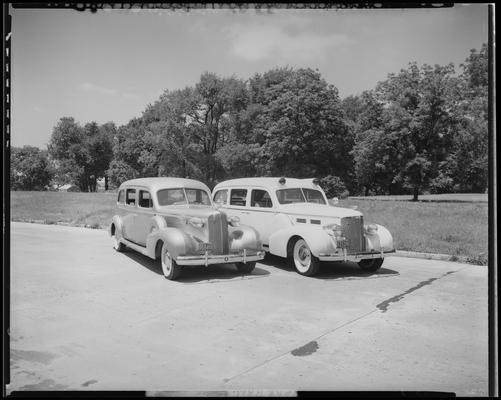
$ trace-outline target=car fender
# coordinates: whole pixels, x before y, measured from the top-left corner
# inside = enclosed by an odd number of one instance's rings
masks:
[[[249,226],[244,225],[240,225],[236,227],[228,226],[228,234],[230,242],[230,251],[239,251],[244,249],[255,250],[257,251],[262,250],[262,245],[259,239],[259,235],[257,231],[253,228]]]
[[[114,215],[116,216],[113,216],[112,221],[109,226],[108,231],[109,235],[112,236],[112,228],[114,225],[115,229],[115,235],[117,239],[121,239],[123,236],[122,229],[123,225],[122,221],[122,217],[118,215]]]
[[[155,229],[147,236],[146,245],[148,256],[154,259],[156,258],[156,249],[157,245],[160,241],[166,245],[169,252],[174,259],[178,256],[187,254],[188,252],[193,253],[195,250],[193,240],[184,232],[177,228],[164,226],[159,229]]]
[[[325,230],[318,226],[304,225],[305,226],[293,225],[293,226],[277,231],[270,235],[269,240],[269,252],[272,254],[283,257],[287,257],[287,247],[289,242],[292,237],[297,236],[305,240],[314,256],[318,257],[320,253],[333,253],[336,249],[333,239],[329,236]]]
[[[365,233],[366,243],[366,250],[371,251],[373,250],[379,252],[382,250],[385,251],[390,251],[394,250],[393,238],[391,234],[388,229],[381,225],[375,224],[378,228],[376,232],[372,234]]]

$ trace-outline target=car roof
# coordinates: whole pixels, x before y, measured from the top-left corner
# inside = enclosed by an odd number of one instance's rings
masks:
[[[191,179],[186,178],[170,177],[147,177],[145,178],[139,178],[126,181],[121,184],[119,189],[122,189],[126,186],[140,186],[145,187],[153,191],[161,189],[172,188],[186,188],[201,189],[210,192],[209,188],[203,183],[199,181]]]
[[[294,178],[289,178],[285,177],[285,184],[280,184],[279,181],[282,177],[253,177],[251,178],[245,178],[235,179],[224,181],[216,185],[215,189],[226,187],[247,186],[257,186],[266,187],[267,189],[274,190],[299,187],[306,188],[318,189],[322,190],[320,186],[313,184],[313,178],[300,179]]]

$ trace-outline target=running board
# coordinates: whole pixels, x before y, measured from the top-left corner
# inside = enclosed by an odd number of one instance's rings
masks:
[[[128,247],[144,255],[149,257],[146,247],[142,246],[123,238],[121,238],[121,242],[125,244]]]

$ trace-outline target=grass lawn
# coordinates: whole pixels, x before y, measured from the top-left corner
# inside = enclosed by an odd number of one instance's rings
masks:
[[[386,201],[348,198],[340,201],[339,206],[344,207],[356,206],[364,215],[364,220],[386,226],[393,235],[396,248],[400,250],[448,254],[467,259],[471,263],[487,265],[488,244],[488,205],[484,202],[416,202],[393,200]],[[29,192],[16,191],[11,193],[11,220],[37,222],[52,224],[62,222],[71,225],[106,229],[112,218],[118,211],[115,207],[116,193]]]
[[[488,203],[488,193],[452,193],[450,194],[438,194],[418,195],[418,201],[425,202],[481,202]],[[350,199],[363,200],[369,200],[398,201],[410,201],[413,196],[409,194],[407,195],[388,195],[360,197],[350,197]]]
[[[25,191],[11,191],[11,220],[16,221],[22,221],[41,222],[50,224],[62,222],[77,226],[86,226],[94,228],[107,228],[112,218],[118,212],[115,206],[116,198],[116,193],[91,193],[69,192],[47,192]]]
[[[466,258],[470,263],[486,265],[488,252],[488,204],[481,202],[477,203],[457,202],[448,203],[444,202],[407,202],[396,200],[361,200],[350,198],[339,201],[339,207],[355,207],[364,214],[364,221],[368,223],[377,223],[386,227],[393,235],[395,246],[398,250],[448,254]]]

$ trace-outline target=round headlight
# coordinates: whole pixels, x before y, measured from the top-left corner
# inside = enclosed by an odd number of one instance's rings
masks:
[[[342,235],[342,227],[338,224],[330,224],[322,227],[324,228],[322,229],[326,230],[329,235],[336,237],[341,237]]]
[[[378,226],[375,224],[368,224],[370,225],[365,225],[365,227],[366,233],[371,234],[373,234],[377,232],[378,230]]]
[[[237,216],[231,216],[228,221],[228,224],[234,227],[239,226],[240,222],[240,218]]]
[[[188,220],[188,222],[189,224],[196,228],[201,228],[204,226],[204,222],[202,219],[195,217],[193,217]]]

